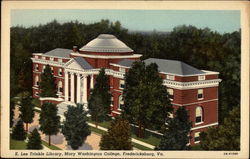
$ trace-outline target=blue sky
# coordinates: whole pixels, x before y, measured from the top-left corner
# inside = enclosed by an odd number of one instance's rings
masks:
[[[145,10],[81,10],[70,10],[62,9],[58,10],[54,9],[53,10],[43,9],[36,10],[26,9],[20,10],[11,10],[11,26],[23,26],[27,27],[32,26],[36,26],[40,24],[45,24],[55,19],[60,23],[77,20],[86,24],[98,22],[102,19],[108,19],[111,21],[121,21],[122,26],[132,31],[150,31],[154,30],[161,31],[171,31],[175,26],[182,25],[193,25],[199,28],[203,28],[207,27],[214,31],[221,32],[219,33],[231,32],[239,30],[240,26],[240,11],[234,10],[221,10],[217,11],[207,10]]]

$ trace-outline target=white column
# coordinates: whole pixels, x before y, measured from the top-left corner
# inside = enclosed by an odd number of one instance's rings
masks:
[[[65,74],[64,83],[64,100],[67,101],[68,101],[68,72],[65,72],[64,76]]]
[[[72,102],[76,101],[74,99],[75,94],[74,96],[74,88],[75,90],[74,85],[74,73],[71,73],[71,102]]]
[[[81,81],[81,85],[80,89],[81,95],[80,100],[83,105],[84,102],[83,100],[84,96],[84,85],[83,81],[84,83],[83,77],[82,75]]]
[[[87,77],[85,74],[83,77],[83,103],[87,103]]]
[[[75,103],[80,103],[80,81],[81,83],[80,78],[80,74],[77,74],[77,88],[76,86],[77,92],[77,102]]]
[[[91,75],[90,86],[91,89],[95,88],[94,87],[94,75]]]

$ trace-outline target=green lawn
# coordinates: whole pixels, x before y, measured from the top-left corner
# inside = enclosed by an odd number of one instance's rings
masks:
[[[90,126],[90,130],[98,134],[102,135],[106,134],[106,132],[97,128]]]
[[[21,150],[27,149],[26,148],[26,143],[23,141],[16,140],[12,139],[10,139],[10,149]]]
[[[202,149],[199,144],[194,146],[193,147],[192,145],[191,150],[198,150],[196,151],[202,150]]]
[[[133,142],[132,144],[133,146],[134,147],[140,150],[153,150],[149,148],[139,144]]]
[[[52,150],[63,150],[53,145],[48,146],[50,145],[46,142],[42,140],[42,144]]]

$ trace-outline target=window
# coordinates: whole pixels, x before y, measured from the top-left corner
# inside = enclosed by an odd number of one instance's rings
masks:
[[[54,74],[54,69],[55,68],[51,67],[51,73]]]
[[[199,123],[203,122],[203,118],[202,120],[203,116],[202,117],[203,113],[202,107],[198,106],[195,111],[196,118],[195,122],[198,123]]]
[[[58,93],[62,93],[63,91],[62,81],[59,81],[58,84]]]
[[[41,58],[44,60],[46,60],[46,57],[44,56]]]
[[[111,104],[113,107],[114,103],[114,97],[112,95],[111,100]]]
[[[62,70],[63,69],[59,68],[58,73],[59,76],[62,76]]]
[[[54,59],[54,57],[50,57],[50,60],[53,61]]]
[[[41,72],[45,72],[44,71],[46,67],[47,66],[43,65],[43,71]]]
[[[62,63],[62,59],[58,59],[58,62]]]
[[[173,89],[168,88],[167,91],[169,95],[170,100],[173,100],[174,98],[174,94]]]
[[[123,108],[124,103],[122,95],[119,96],[118,110],[121,110],[122,106]]]
[[[35,58],[38,59],[38,56],[36,54]]]
[[[121,72],[125,72],[125,68],[121,68],[120,66],[119,71]]]
[[[35,96],[39,96],[39,93],[37,92],[35,92]]]
[[[198,77],[199,82],[201,80],[205,80],[205,75],[201,75],[199,76]]]
[[[204,99],[203,98],[203,89],[198,89],[198,95],[197,96],[198,100]]]
[[[36,76],[35,77],[35,86],[39,86],[39,79],[38,75]]]
[[[125,85],[125,81],[124,80],[120,80],[120,89],[124,89]]]
[[[200,142],[200,134],[199,136],[200,132],[196,132],[194,137],[195,143]]]
[[[174,80],[174,76],[172,75],[166,75],[166,79],[169,80]]]
[[[39,71],[39,67],[37,63],[35,66],[35,71]]]

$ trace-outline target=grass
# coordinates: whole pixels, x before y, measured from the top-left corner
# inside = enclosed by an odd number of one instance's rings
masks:
[[[113,120],[109,121],[105,121],[100,123],[98,123],[98,127],[99,126],[106,128],[109,128],[111,125],[111,121]],[[87,122],[94,124],[95,124],[95,121],[91,120],[90,120]]]
[[[12,139],[10,139],[10,149],[21,150],[27,149],[26,148],[26,143],[23,141],[16,140]]]
[[[149,148],[139,144],[133,142],[132,144],[133,146],[134,147],[140,150],[153,150]]]
[[[192,145],[191,150],[203,150],[199,144],[197,145],[193,146]]]
[[[50,145],[46,142],[42,140],[42,144],[52,150],[63,150],[53,145],[48,146]]]
[[[106,132],[97,128],[90,126],[90,130],[98,134],[104,135],[105,133],[106,135]]]

